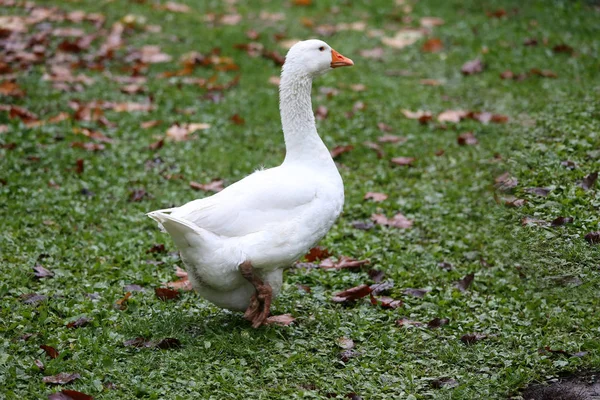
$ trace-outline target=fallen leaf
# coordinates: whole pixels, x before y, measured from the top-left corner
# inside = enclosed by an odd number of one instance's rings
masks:
[[[352,358],[358,357],[358,356],[362,355],[362,353],[351,349],[349,350],[344,350],[340,352],[339,357],[341,361],[345,363],[349,361]]]
[[[191,11],[190,7],[184,4],[178,3],[172,1],[168,1],[163,5],[159,5],[155,7],[161,9],[168,11],[180,13],[188,13]]]
[[[324,105],[319,105],[316,109],[315,114],[315,118],[318,120],[322,120],[326,119],[328,115],[328,111],[327,107],[323,106]]]
[[[392,37],[383,36],[381,39],[382,43],[390,47],[398,49],[402,49],[413,44],[417,41],[423,37],[423,32],[420,30],[405,29],[399,31]]]
[[[514,188],[518,185],[518,180],[514,177],[511,176],[510,173],[506,172],[495,178],[495,186],[498,190],[503,191],[508,191]]]
[[[85,317],[80,317],[78,319],[67,324],[66,327],[69,328],[73,329],[82,327],[86,325],[91,321],[89,318]]]
[[[56,392],[48,395],[48,400],[93,400],[93,397],[84,393],[73,390],[64,389],[59,392]]]
[[[526,193],[534,194],[538,196],[545,197],[550,193],[552,189],[548,188],[538,187],[532,187],[523,189]]]
[[[407,219],[403,214],[398,213],[393,217],[389,220],[384,214],[372,214],[371,219],[377,224],[396,228],[405,229],[411,228],[414,222],[415,221]]]
[[[535,38],[528,38],[524,40],[523,45],[528,46],[537,46],[538,44],[538,40]]]
[[[413,112],[409,110],[403,109],[401,111],[404,116],[410,119],[417,119],[422,124],[424,124],[428,122],[433,119],[433,117],[431,113],[432,112],[419,110],[415,112]]]
[[[594,188],[598,177],[598,172],[594,172],[585,176],[583,179],[578,182],[578,186],[585,190],[586,191],[591,189]]]
[[[174,349],[179,348],[182,346],[180,340],[179,340],[175,338],[165,338],[156,342],[152,342],[152,346],[148,346],[146,343],[146,347],[152,347],[162,349]]]
[[[474,343],[485,339],[489,336],[485,334],[475,333],[471,333],[473,334],[465,334],[459,339],[465,344],[469,345]]]
[[[23,97],[25,96],[25,92],[19,87],[19,85],[13,82],[9,81],[4,81],[0,83],[0,95],[12,97]]]
[[[124,296],[125,297],[123,297],[115,302],[115,308],[119,309],[120,310],[125,310],[127,307],[127,303],[132,293],[130,292],[126,292]]]
[[[42,302],[47,300],[48,298],[47,296],[34,293],[29,293],[31,294],[25,294],[20,296],[24,304],[33,305],[37,305]]]
[[[530,74],[542,77],[551,78],[557,78],[558,76],[557,74],[550,70],[542,70],[538,68],[534,68],[530,70]]]
[[[436,317],[427,323],[428,328],[432,329],[436,329],[444,326],[450,323],[448,318],[442,318]]]
[[[166,288],[155,288],[155,293],[158,298],[163,301],[176,299],[180,297],[180,293],[179,291]]]
[[[349,338],[345,337],[339,337],[337,341],[339,347],[346,350],[350,350],[350,349],[354,348],[355,344],[353,340]]]
[[[435,79],[421,79],[420,78],[419,83],[426,86],[439,86],[443,85],[443,82],[439,80]]]
[[[131,202],[140,202],[149,197],[149,194],[144,190],[146,189],[135,189],[130,192],[130,193],[128,201]]]
[[[381,282],[373,284],[370,286],[371,290],[371,294],[375,295],[388,294],[394,286],[393,282],[389,281],[385,281],[387,282]],[[380,278],[383,279],[383,276]]]
[[[596,244],[600,243],[600,231],[593,231],[595,232],[590,232],[587,234],[584,237],[586,241],[591,244]]]
[[[333,302],[340,303],[348,303],[361,298],[365,297],[371,293],[371,288],[367,284],[363,284],[356,287],[350,288],[341,292],[336,293],[332,299]]]
[[[501,18],[507,15],[507,12],[503,9],[497,9],[493,11],[486,11],[486,15],[491,18]]]
[[[296,321],[296,317],[295,319],[291,314],[284,314],[280,315],[270,316],[266,319],[265,324],[270,325],[275,324],[273,325],[288,326],[293,322]]]
[[[562,43],[564,44],[559,44],[554,46],[552,49],[554,53],[565,53],[571,55],[574,53],[574,49],[570,46],[566,44]]]
[[[77,379],[81,378],[81,375],[77,373],[63,373],[65,372],[52,376],[47,376],[43,377],[43,382],[47,384],[51,384],[62,385],[70,383]]]
[[[151,248],[146,251],[147,255],[149,253],[166,253],[167,250],[166,249],[165,245],[161,243],[162,244],[154,244]]]
[[[41,360],[37,359],[34,362],[34,363],[41,371],[45,370],[45,366]]]
[[[238,114],[234,114],[234,115],[230,117],[230,121],[237,125],[244,125],[245,123],[245,119],[243,118]]]
[[[76,161],[75,172],[78,174],[82,174],[84,171],[84,159],[77,159]]]
[[[370,222],[357,221],[353,221],[351,224],[353,228],[355,228],[361,230],[369,230],[371,229],[376,225]]]
[[[375,47],[377,48],[359,50],[359,53],[362,57],[370,59],[378,60],[382,60],[384,55],[384,49],[381,47]]]
[[[165,140],[163,139],[159,139],[158,141],[154,142],[149,145],[148,146],[149,149],[155,151],[160,149],[164,146]]]
[[[370,149],[374,150],[376,152],[377,158],[381,159],[384,155],[384,153],[381,147],[377,143],[366,141],[368,142],[363,142],[363,145]]]
[[[461,72],[465,75],[471,75],[475,74],[480,73],[483,71],[484,66],[481,60],[482,59],[477,58],[477,59],[472,60],[465,63],[461,68]]]
[[[464,110],[447,110],[437,115],[437,120],[440,122],[450,122],[457,123],[468,116],[468,112]]]
[[[438,17],[424,17],[420,18],[420,25],[425,28],[432,28],[434,27],[443,25],[445,23],[443,19]]]
[[[432,387],[437,389],[446,388],[453,388],[458,386],[460,384],[455,379],[447,377],[441,377],[443,378],[439,378],[432,381],[431,382]]]
[[[371,199],[376,202],[381,202],[387,199],[388,197],[388,195],[384,193],[374,192],[367,192],[364,197],[364,201],[365,200]]]
[[[46,345],[41,345],[40,348],[44,350],[47,355],[52,359],[54,359],[58,357],[59,355],[59,353],[54,347]]]
[[[508,70],[504,70],[500,75],[500,77],[501,79],[510,80],[515,78],[515,74],[512,71]]]
[[[156,107],[149,103],[143,103],[125,102],[122,103],[111,103],[109,108],[116,112],[146,112],[151,111]]]
[[[192,284],[191,283],[186,274],[186,276],[178,280],[171,282],[166,283],[164,286],[169,287],[167,288],[178,290],[189,291],[193,290]]]
[[[350,86],[351,90],[355,91],[356,92],[361,92],[366,90],[367,89],[366,85],[362,84],[351,84]]]
[[[467,275],[463,278],[454,283],[454,287],[458,289],[459,291],[464,292],[469,288],[472,283],[474,279],[474,273],[472,273]]]
[[[424,325],[424,323],[417,321],[411,320],[405,317],[403,317],[395,321],[396,325],[402,327],[409,327],[413,326],[420,327]]]
[[[54,276],[54,273],[39,264],[38,264],[33,267],[34,272],[34,276],[39,279],[44,278],[50,278]]]
[[[278,76],[270,76],[268,80],[269,83],[275,85],[275,86],[279,86],[280,84],[280,77]]]
[[[346,256],[341,256],[339,260],[336,263],[331,257],[323,259],[319,265],[319,267],[326,269],[349,269],[358,268],[364,265],[370,264],[370,261],[368,259],[362,260],[356,260],[350,257]]]
[[[395,309],[403,306],[403,302],[401,300],[397,300],[387,296],[383,296],[376,298],[374,297],[372,293],[371,292],[370,297],[371,304],[375,306],[378,305],[385,309]]]
[[[504,205],[510,207],[514,207],[516,208],[521,207],[525,205],[527,201],[526,200],[517,198],[513,196],[509,197],[504,199]]]
[[[105,149],[105,145],[100,143],[95,143],[85,142],[87,143],[79,142],[73,142],[69,145],[73,148],[80,148],[89,151],[101,151]]]
[[[348,152],[352,151],[355,147],[352,145],[341,145],[333,148],[330,152],[332,158],[336,158],[342,154]]]
[[[159,125],[162,121],[158,120],[151,120],[143,122],[140,123],[140,127],[143,129],[147,129],[155,127]]]
[[[569,160],[564,160],[566,161],[561,161],[561,166],[562,166],[570,170],[573,170],[578,168],[578,164],[573,161]]]
[[[443,50],[444,46],[440,38],[430,38],[423,44],[421,49],[423,52],[427,52],[434,53]]]
[[[534,225],[539,226],[546,226],[550,224],[548,222],[544,220],[527,217],[523,217],[525,218],[522,218],[521,223],[523,226],[530,226]]]
[[[210,128],[210,124],[202,123],[187,123],[183,124],[174,124],[167,130],[166,135],[167,137],[176,141],[184,141],[189,139],[188,136],[198,130],[205,130]]]
[[[223,190],[224,188],[224,180],[219,179],[215,179],[208,183],[204,184],[203,184],[193,181],[190,182],[190,187],[195,190],[209,191],[214,192],[219,192]]]
[[[381,282],[384,277],[385,277],[385,273],[382,271],[374,269],[370,269],[367,273],[372,280],[377,283]],[[371,287],[373,291],[374,294],[377,294],[373,288],[374,287]]]
[[[408,288],[404,290],[403,289],[403,294],[408,295],[419,298],[423,298],[427,292],[428,293],[431,290],[427,289],[422,289]]]
[[[387,134],[382,136],[378,138],[378,141],[382,143],[403,143],[407,141],[408,140],[406,137],[402,137],[400,136]]]
[[[97,140],[101,142],[110,143],[114,143],[113,139],[110,138],[98,131],[93,131],[89,129],[85,128],[81,128],[75,127],[73,129],[73,133],[78,134]]]
[[[320,246],[316,246],[309,250],[309,251],[304,257],[304,259],[308,262],[313,262],[328,258],[331,255],[329,251],[325,248]]]
[[[468,145],[477,145],[478,141],[473,132],[466,132],[459,135],[458,134],[457,140],[458,144],[463,146]]]
[[[123,290],[127,292],[142,292],[146,290],[141,286],[137,284],[129,284],[124,286],[123,285]]]
[[[391,162],[396,165],[403,166],[412,166],[413,164],[416,160],[416,158],[412,157],[396,157],[391,159]]]
[[[140,347],[144,347],[147,342],[143,337],[136,337],[136,338],[124,341],[122,346],[129,347],[134,347],[138,348]]]

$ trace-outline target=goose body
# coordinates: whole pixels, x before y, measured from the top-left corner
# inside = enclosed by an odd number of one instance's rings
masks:
[[[256,282],[264,282],[275,296],[281,289],[283,268],[290,266],[325,236],[341,212],[344,201],[343,182],[327,148],[317,134],[311,102],[312,78],[337,66],[352,65],[352,61],[340,55],[319,39],[296,43],[289,51],[282,72],[280,87],[280,110],[286,146],[286,157],[281,166],[255,172],[212,196],[192,201],[180,207],[150,212],[148,216],[155,220],[169,233],[180,252],[192,285],[201,296],[220,307],[235,310],[249,310],[259,289]],[[244,263],[251,265],[257,280],[253,282],[239,270]],[[267,318],[268,310],[259,318],[255,315],[254,320]]]

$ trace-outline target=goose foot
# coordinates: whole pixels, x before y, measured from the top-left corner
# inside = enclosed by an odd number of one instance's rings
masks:
[[[253,328],[257,328],[264,324],[269,315],[272,298],[272,289],[270,285],[264,282],[254,273],[254,269],[249,261],[246,261],[240,265],[240,271],[243,277],[249,281],[256,288],[256,293],[251,298],[250,303],[244,315],[244,318],[252,323]]]

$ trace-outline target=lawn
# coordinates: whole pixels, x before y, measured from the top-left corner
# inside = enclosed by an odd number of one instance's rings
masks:
[[[3,225],[0,237],[0,399],[41,399],[63,389],[77,390],[99,399],[278,399],[282,398],[443,399],[507,399],[529,384],[567,373],[600,369],[600,248],[589,233],[599,231],[600,190],[593,176],[600,168],[600,6],[595,1],[390,1],[348,2],[320,1],[186,2],[188,8],[158,1],[55,1],[48,12],[49,3],[1,0],[0,16],[0,217]],[[319,37],[356,63],[315,80],[312,106],[319,107],[318,129],[327,147],[354,146],[335,158],[345,183],[346,201],[343,214],[320,245],[337,258],[346,256],[371,263],[355,269],[325,269],[316,261],[290,268],[272,312],[292,314],[297,320],[289,326],[266,326],[255,330],[237,313],[220,310],[187,290],[174,300],[159,300],[154,289],[177,279],[174,268],[182,265],[172,241],[144,213],[212,194],[191,188],[190,181],[205,184],[220,178],[228,186],[260,167],[276,167],[284,157],[277,98],[278,55],[285,55],[288,40]],[[343,305],[331,300],[340,290],[377,281],[389,283],[386,295],[404,304],[388,309],[365,298]],[[408,229],[371,223],[373,213],[391,218],[399,212],[414,223]],[[73,382],[60,386],[43,383],[43,377],[64,373],[80,374]],[[140,337],[150,342],[149,347],[125,346],[124,342]],[[367,191],[387,194],[382,202],[363,199]],[[462,73],[463,64],[479,59],[481,66]],[[415,158],[400,166],[390,161],[397,157]],[[397,143],[379,141],[383,135],[396,135]],[[419,121],[406,111],[423,111]]]

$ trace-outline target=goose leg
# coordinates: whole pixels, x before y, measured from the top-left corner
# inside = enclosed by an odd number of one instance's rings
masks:
[[[272,298],[272,289],[270,285],[266,283],[255,274],[253,266],[249,261],[246,261],[240,265],[240,271],[243,277],[251,283],[255,287],[256,292],[252,297],[249,305],[244,315],[245,319],[249,320],[254,328],[257,328],[262,325],[269,315]]]

